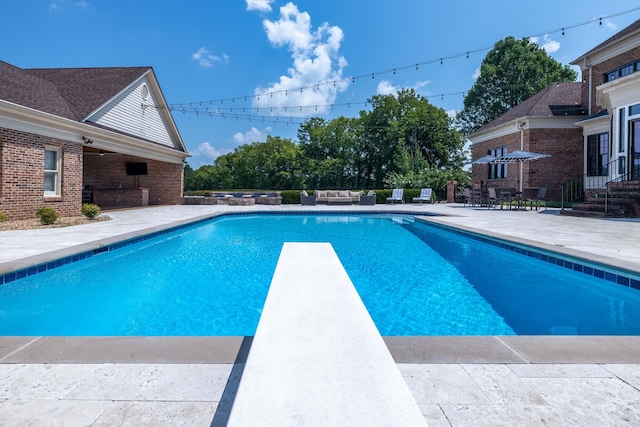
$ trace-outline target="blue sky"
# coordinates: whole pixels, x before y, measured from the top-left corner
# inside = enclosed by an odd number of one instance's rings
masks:
[[[72,0],[2,0],[0,7],[0,60],[25,68],[152,66],[189,152],[194,156],[188,160],[194,168],[211,163],[218,155],[228,153],[241,144],[265,140],[267,134],[295,139],[299,122],[313,115],[331,119],[339,115],[356,116],[371,96],[410,87],[450,113],[462,109],[463,93],[471,88],[480,63],[493,44],[506,36],[533,37],[559,62],[567,64],[639,18],[640,8],[627,0],[548,1],[524,2],[451,0],[445,3],[420,0],[373,1],[369,0],[298,0],[290,2],[275,0],[164,1]]]

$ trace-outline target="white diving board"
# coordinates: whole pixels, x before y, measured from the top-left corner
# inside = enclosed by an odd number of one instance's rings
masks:
[[[283,247],[229,417],[227,426],[425,426],[426,422],[384,342],[330,243],[285,243]]]

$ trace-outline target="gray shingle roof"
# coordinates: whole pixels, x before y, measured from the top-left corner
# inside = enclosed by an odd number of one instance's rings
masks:
[[[563,83],[554,83],[521,103],[476,131],[477,132],[483,131],[522,117],[549,117],[558,116],[559,112],[564,116],[564,112],[573,113],[568,115],[583,115],[584,111],[581,107],[581,82],[565,82]]]
[[[603,42],[598,45],[586,53],[582,55],[570,63],[574,65],[578,65],[583,58],[588,57],[610,45],[614,44],[617,41],[623,39],[632,35],[640,31],[640,19],[639,19]]]
[[[116,95],[134,81],[149,71],[151,67],[74,68],[42,69],[21,69],[4,62],[0,61],[0,99],[76,121],[80,121],[100,106]]]

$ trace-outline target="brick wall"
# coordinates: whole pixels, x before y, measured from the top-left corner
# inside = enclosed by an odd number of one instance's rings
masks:
[[[84,184],[93,186],[96,191],[103,190],[149,188],[149,205],[155,205],[182,204],[183,176],[183,164],[174,164],[120,154],[108,154],[102,155],[87,153],[84,157]],[[126,162],[146,162],[148,175],[134,176],[126,175]],[[140,206],[137,200],[126,197],[119,200],[115,206]],[[122,194],[130,194],[128,191]]]
[[[524,129],[524,150],[552,155],[551,157],[520,164],[523,168],[523,188],[530,187],[548,187],[548,200],[561,200],[561,185],[583,175],[583,137],[581,128],[570,129]],[[488,180],[489,165],[474,165],[472,171],[473,184],[478,184],[482,181],[490,186],[502,188],[519,188],[519,164],[508,164],[507,178]],[[506,146],[509,152],[520,150],[520,131],[515,133],[495,139],[474,144],[473,149],[474,157],[478,158],[486,155],[489,149]]]
[[[489,165],[474,165],[472,168],[472,179],[474,185],[487,184],[492,187],[507,188],[519,188],[518,182],[519,176],[517,166],[509,165],[507,172],[507,178],[489,180]],[[479,158],[489,154],[489,150],[505,146],[507,147],[507,152],[511,152],[520,149],[520,131],[515,133],[479,143],[473,144],[473,158]]]
[[[35,217],[35,211],[44,206],[49,206],[53,208],[62,216],[75,216],[80,215],[82,179],[82,147],[78,144],[57,139],[8,129],[0,128],[0,211],[4,212],[11,219],[26,219]],[[59,147],[62,151],[61,197],[44,198],[44,154],[45,146]]]
[[[592,108],[591,113],[595,114],[601,111],[603,107],[595,105],[596,95],[596,87],[604,83],[605,81],[605,74],[610,71],[640,59],[640,47],[637,47],[617,56],[592,67],[592,77],[591,92]],[[589,68],[584,68],[582,71],[583,86],[582,84],[582,97],[581,101],[583,106],[589,106]]]

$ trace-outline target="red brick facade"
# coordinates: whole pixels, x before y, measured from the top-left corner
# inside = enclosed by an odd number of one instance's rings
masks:
[[[182,164],[169,163],[118,154],[83,154],[83,146],[80,144],[10,129],[0,128],[0,211],[6,214],[9,219],[27,219],[35,217],[35,211],[44,206],[53,207],[60,216],[79,216],[82,203],[82,185],[91,185],[98,189],[134,188],[134,177],[126,175],[125,162],[146,162],[148,167],[148,175],[136,177],[138,188],[148,188],[148,204],[153,205],[182,204],[183,168]],[[62,156],[61,187],[60,197],[44,197],[44,157],[45,147],[60,148]],[[120,198],[118,203],[106,207],[142,206],[140,199],[135,197],[136,192],[123,192],[127,197]]]
[[[62,216],[80,216],[82,181],[82,145],[57,139],[8,129],[0,128],[0,211],[5,213],[9,219],[26,219],[35,217],[35,211],[44,206],[49,206],[53,208]],[[61,149],[62,157],[61,190],[60,197],[44,197],[44,155],[45,147],[53,147]]]
[[[117,190],[128,190],[140,188],[145,188],[149,190],[148,200],[150,205],[182,204],[183,176],[183,165],[150,160],[121,154],[110,154],[100,155],[91,153],[84,156],[84,168],[83,181],[85,185],[91,185],[96,193],[104,190],[103,200],[114,200],[106,202],[110,207],[123,206],[140,206],[135,192],[121,191],[116,193],[116,199],[109,198],[107,192]],[[148,175],[130,176],[126,174],[126,162],[146,162]]]
[[[599,64],[593,65],[590,70],[588,68],[582,68],[582,105],[586,107],[589,105],[589,74],[592,79],[591,86],[591,114],[596,114],[602,110],[601,106],[596,105],[596,87],[605,83],[606,73],[620,67],[636,61],[640,58],[640,47],[637,47],[612,58]],[[585,67],[581,63],[580,67]]]
[[[503,179],[489,179],[489,165],[473,165],[473,176],[474,184],[480,184],[480,180],[489,186],[501,188],[519,188],[519,167],[523,166],[523,188],[532,187],[547,187],[547,197],[551,200],[561,200],[561,185],[573,179],[581,177],[583,173],[583,165],[582,161],[583,145],[582,129],[576,127],[572,129],[523,129],[523,150],[548,154],[552,157],[519,164],[508,164],[507,177]],[[511,134],[486,141],[475,143],[472,149],[481,157],[491,149],[506,146],[509,153],[520,149],[521,139],[520,130]]]

